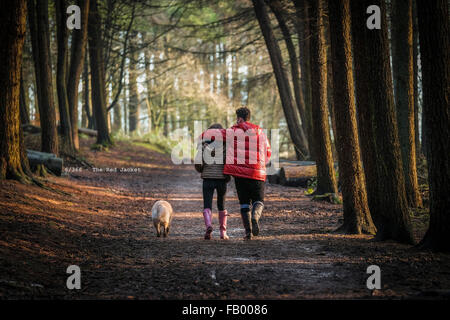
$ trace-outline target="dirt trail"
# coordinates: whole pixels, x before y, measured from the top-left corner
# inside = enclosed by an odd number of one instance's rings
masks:
[[[202,240],[204,228],[202,216],[201,180],[191,165],[174,166],[169,157],[143,147],[121,142],[108,152],[96,153],[88,150],[90,141],[83,141],[83,151],[97,168],[118,168],[118,173],[94,172],[88,169],[72,172],[63,178],[48,177],[48,185],[58,192],[21,185],[15,182],[0,182],[0,297],[7,298],[33,297],[38,298],[73,298],[204,299],[258,298],[279,299],[318,298],[360,298],[379,297],[384,298],[445,297],[450,290],[450,256],[417,251],[413,247],[389,242],[374,243],[369,236],[352,236],[333,234],[343,216],[341,206],[310,201],[303,193],[304,189],[267,185],[261,236],[250,242],[242,240],[243,232],[233,180],[228,186],[227,202],[230,241],[219,240],[217,209],[214,208],[214,224],[213,241]],[[169,239],[157,238],[151,222],[150,210],[154,200],[166,199],[174,206],[175,215]],[[366,287],[366,268],[373,263],[381,267],[383,290],[370,291]],[[71,290],[66,289],[66,267],[73,264],[80,266],[82,274],[82,290]],[[139,168],[140,172],[119,172],[121,168]]]

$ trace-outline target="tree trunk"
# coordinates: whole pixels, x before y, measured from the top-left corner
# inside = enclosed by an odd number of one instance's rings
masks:
[[[357,128],[356,111],[354,96],[350,20],[350,0],[328,0],[329,12],[331,47],[331,51],[333,67],[333,93],[336,122],[336,130],[335,134],[339,165],[339,178],[342,191],[344,214],[344,222],[340,230],[349,233],[359,234],[364,233],[375,234],[376,230],[371,217],[368,204],[359,146],[359,141]]]
[[[36,13],[36,9],[35,0],[27,0],[27,8],[28,26],[30,34],[31,43],[32,49],[33,64],[35,72],[35,77],[34,97],[36,114],[35,119],[40,122],[39,107],[40,109],[39,103],[41,100],[40,96],[41,92],[40,83],[40,74],[39,57],[37,28]]]
[[[81,30],[74,29],[72,32],[72,36],[71,55],[69,71],[67,83],[67,92],[70,115],[71,123],[71,128],[74,147],[77,151],[79,148],[78,125],[78,89],[81,73],[83,69],[83,64],[85,59],[88,27],[88,17],[90,2],[89,0],[79,0],[77,3],[81,10]]]
[[[384,240],[391,239],[406,243],[413,243],[410,218],[406,197],[404,179],[393,94],[392,78],[391,74],[388,35],[385,4],[383,0],[353,0],[352,17],[363,18],[363,27],[355,23],[353,27],[355,38],[360,43],[366,40],[364,56],[357,56],[363,60],[354,64],[364,64],[365,75],[361,79],[357,77],[356,81],[363,81],[369,94],[367,98],[369,103],[367,107],[373,117],[374,139],[374,156],[377,178],[373,198],[375,204],[374,208],[370,207],[371,213],[378,231],[377,240]],[[381,30],[370,30],[365,27],[366,8],[370,5],[378,5],[381,9]],[[355,45],[355,52],[360,49]],[[368,179],[367,184],[374,183]],[[354,32],[358,29],[362,32]],[[358,38],[364,36],[364,40]],[[370,178],[373,173],[369,173]]]
[[[430,189],[430,222],[428,231],[421,243],[422,247],[436,250],[450,252],[450,198],[448,194],[450,187],[450,120],[449,116],[450,60],[450,29],[448,17],[448,0],[425,1],[417,0],[417,6],[422,69],[423,97],[423,116],[425,120],[426,130],[428,170]]]
[[[148,48],[145,48],[144,51],[145,64],[144,62],[145,70],[145,74],[146,92],[147,96],[146,101],[148,117],[148,124],[149,132],[152,132],[154,124],[153,123],[153,118],[151,104],[151,98],[152,94],[151,89],[151,57],[150,52]],[[144,38],[147,42],[147,38],[145,35]]]
[[[105,88],[104,72],[103,61],[100,20],[97,4],[97,0],[92,0],[90,4],[88,29],[89,41],[89,53],[91,72],[91,93],[93,113],[95,114],[96,128],[98,132],[97,140],[97,144],[107,146],[112,143],[108,130],[106,109]]]
[[[57,75],[56,80],[58,101],[60,120],[60,131],[62,138],[62,144],[61,149],[68,153],[73,153],[74,148],[68,102],[66,82],[67,70],[67,64],[68,30],[66,24],[66,12],[67,4],[65,0],[56,0],[56,14],[57,36],[57,44],[58,48],[57,59]]]
[[[310,54],[311,51],[310,46],[310,36],[309,9],[308,2],[303,0],[294,0],[294,4],[296,8],[297,22],[297,29],[299,41],[299,45],[301,77],[301,82],[303,87],[305,107],[305,121],[307,129],[306,133],[308,141],[309,149],[311,158],[315,159],[313,144],[314,146],[314,140],[312,130],[312,112],[311,89],[311,77]]]
[[[41,150],[44,152],[58,154],[58,139],[56,123],[56,117],[53,93],[52,74],[49,47],[48,12],[48,1],[44,0],[36,1],[30,0],[31,5],[34,9],[36,14],[35,18],[36,32],[32,32],[32,37],[36,35],[36,53],[33,49],[33,55],[36,60],[35,64],[39,70],[36,74],[39,78],[39,84],[40,94],[38,95],[39,103],[39,112],[42,131],[41,138]]]
[[[129,88],[130,92],[129,103],[129,132],[132,133],[139,130],[139,95],[137,83],[137,63],[138,65],[137,45],[136,41],[137,36],[137,32],[131,33],[130,51],[131,49],[129,68]]]
[[[4,3],[0,15],[0,26],[2,31],[0,35],[0,43],[2,44],[0,52],[0,61],[2,61],[2,68],[0,68],[0,110],[0,154],[0,180],[5,179],[9,179],[24,180],[24,170],[23,165],[25,161],[23,152],[23,138],[20,123],[20,82],[21,75],[22,53],[26,30],[26,16],[27,8],[25,0],[18,0]]]
[[[353,63],[354,63],[356,102],[361,153],[366,184],[368,203],[372,218],[376,226],[377,216],[380,209],[378,208],[379,202],[377,197],[378,189],[378,179],[375,160],[376,158],[373,118],[374,106],[370,99],[371,79],[369,72],[369,67],[366,62],[367,53],[366,28],[362,28],[366,23],[366,16],[365,12],[366,8],[362,2],[355,0],[351,0],[351,14],[353,49]]]
[[[412,6],[413,32],[413,74],[414,80],[413,84],[414,90],[414,119],[416,156],[418,158],[422,154],[420,137],[419,132],[419,91],[418,66],[419,43],[419,39],[417,21],[417,9],[416,2],[417,1],[413,0]]]
[[[266,45],[269,52],[270,57],[278,88],[287,124],[291,139],[295,147],[302,155],[305,160],[309,152],[304,142],[306,139],[300,125],[298,115],[294,106],[289,82],[283,65],[281,52],[270,25],[270,21],[266,11],[265,5],[263,0],[252,0],[253,2],[255,13],[265,40]]]
[[[286,46],[288,51],[291,69],[291,74],[294,93],[297,109],[299,113],[302,124],[302,128],[305,134],[304,133],[305,140],[303,144],[308,147],[308,158],[310,153],[308,141],[306,137],[306,133],[308,129],[307,122],[305,106],[300,78],[300,66],[298,62],[296,53],[295,48],[293,42],[291,38],[290,32],[285,20],[282,10],[282,6],[281,1],[278,0],[270,2],[270,6],[275,15],[283,35]]]
[[[20,123],[23,124],[29,124],[30,120],[29,113],[29,109],[27,103],[25,92],[23,77],[23,73],[21,74],[20,87]]]
[[[91,98],[91,93],[90,88],[91,88],[89,68],[88,60],[88,56],[86,54],[85,56],[84,68],[83,75],[83,109],[87,119],[87,126],[85,123],[84,127],[91,129],[95,129],[95,121],[92,109]]]
[[[420,207],[422,203],[417,180],[415,137],[414,114],[414,79],[413,56],[412,0],[394,0],[392,3],[392,55],[393,75],[399,139],[400,143],[404,175],[407,200],[410,207]]]
[[[323,9],[323,0],[309,0],[311,24],[310,26],[311,34],[311,70],[312,92],[312,110],[313,130],[315,151],[317,167],[317,187],[316,194],[332,193],[336,193],[337,189],[336,180],[331,149],[331,144],[329,122],[329,116],[327,104],[327,56],[325,42],[323,23],[323,18],[324,14]]]

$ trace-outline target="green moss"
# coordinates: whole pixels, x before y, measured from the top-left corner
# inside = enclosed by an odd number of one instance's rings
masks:
[[[138,146],[146,148],[151,150],[162,154],[166,154],[170,153],[170,150],[164,146],[156,144],[145,142],[137,141],[133,141],[132,144]]]

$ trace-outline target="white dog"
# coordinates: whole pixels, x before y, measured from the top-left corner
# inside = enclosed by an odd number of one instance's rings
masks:
[[[157,237],[160,237],[162,230],[163,237],[167,237],[169,230],[172,218],[173,210],[171,204],[166,201],[160,200],[155,202],[152,208],[152,220],[157,232]]]

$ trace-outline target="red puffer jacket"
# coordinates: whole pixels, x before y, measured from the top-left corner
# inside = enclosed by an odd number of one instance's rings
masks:
[[[271,155],[271,148],[266,136],[260,127],[249,122],[242,122],[226,130],[226,162],[224,168],[224,174],[257,180],[265,181],[266,177],[266,165]]]

